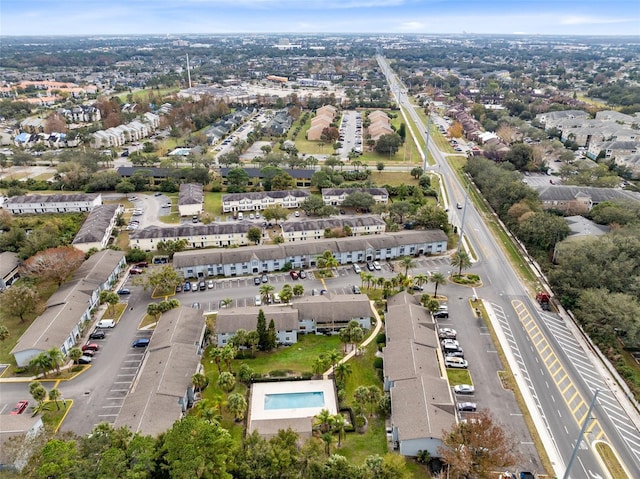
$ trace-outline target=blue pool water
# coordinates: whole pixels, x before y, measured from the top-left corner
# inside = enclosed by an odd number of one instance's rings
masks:
[[[288,409],[318,407],[324,407],[324,392],[302,392],[299,393],[266,394],[265,397],[264,409],[267,410]]]

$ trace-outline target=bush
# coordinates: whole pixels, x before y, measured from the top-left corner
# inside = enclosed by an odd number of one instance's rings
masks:
[[[386,344],[386,334],[382,332],[377,335],[375,340],[377,344]]]
[[[379,369],[383,369],[383,358],[377,357],[376,357],[373,362],[374,368]]]
[[[286,370],[273,370],[269,372],[269,376],[274,377],[283,377],[287,376],[290,371]]]

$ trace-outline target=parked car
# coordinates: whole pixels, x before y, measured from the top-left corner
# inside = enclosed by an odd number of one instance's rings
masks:
[[[446,349],[444,353],[446,357],[456,357],[464,359],[464,352],[462,348],[461,348],[454,349]]]
[[[259,277],[254,277],[254,285],[259,286],[261,283],[261,278]]]
[[[191,289],[191,285],[190,281],[186,281],[184,284],[183,290],[186,292],[189,292]]]
[[[372,263],[374,268],[376,271],[380,271],[381,269],[381,267],[378,261],[375,261]]]
[[[130,290],[126,288],[123,288],[117,291],[118,296],[119,295],[128,295],[130,294]]]
[[[460,347],[459,342],[456,340],[448,338],[449,339],[443,339],[441,342],[442,347],[445,348],[456,349]]]
[[[304,270],[300,270],[298,274],[299,278],[301,279],[305,279],[307,278],[307,274]]]
[[[466,384],[462,384],[454,386],[454,392],[457,394],[474,394],[475,390],[474,386]]]
[[[99,345],[95,343],[88,342],[81,347],[82,351],[91,350],[99,350]]]
[[[368,262],[367,261],[366,266],[369,271],[374,271],[375,269],[372,262]]]
[[[358,264],[353,264],[353,269],[356,274],[360,274],[362,270]]]
[[[455,357],[445,357],[445,366],[448,368],[457,368],[464,369],[468,368],[468,362],[465,360],[461,358]]]
[[[214,284],[213,280],[208,280],[207,285],[208,289],[212,289],[214,288]]]
[[[86,355],[82,355],[78,360],[78,364],[90,364],[92,361],[92,357]]]
[[[136,263],[135,267],[138,268],[144,268],[148,267],[148,262],[144,261]]]
[[[195,302],[191,305],[192,309],[200,309],[200,304],[199,302]]]
[[[457,406],[458,411],[472,411],[470,412],[476,411],[477,407],[476,403],[468,402],[461,402],[463,403],[458,403]]]
[[[83,355],[85,356],[94,357],[97,351],[90,349],[86,349],[88,350],[83,351]]]
[[[130,274],[134,275],[135,274],[141,274],[143,273],[143,269],[134,267],[130,269]]]
[[[269,281],[268,276],[266,273],[263,273],[261,276],[261,282],[263,283],[267,283]]]
[[[27,408],[29,403],[25,400],[20,400],[14,407],[11,411],[11,415],[18,415],[23,413]]]
[[[104,339],[106,336],[105,332],[102,330],[97,329],[89,335],[89,339]]]
[[[359,287],[353,284],[352,289],[353,294],[361,294],[361,291]]]
[[[116,324],[115,320],[109,319],[105,319],[107,320],[101,320],[97,323],[96,327],[99,328],[113,328],[117,325]]]
[[[291,270],[289,274],[292,279],[297,280],[299,277],[299,275],[297,271]]]
[[[134,340],[132,344],[132,347],[137,348],[141,347],[143,348],[148,346],[150,341],[149,338],[141,338]]]
[[[281,303],[281,299],[279,295],[280,294],[275,293],[273,296],[273,303],[277,304]]]
[[[261,306],[262,304],[262,300],[260,295],[256,295],[254,299],[255,306]]]
[[[433,313],[433,318],[440,319],[444,319],[449,318],[449,314],[448,310],[440,310]]]
[[[424,287],[420,286],[421,285],[414,284],[412,287],[413,290],[416,291],[424,291]]]
[[[183,288],[182,284],[178,284],[177,286],[176,284],[175,292],[177,293],[182,292]]]
[[[200,291],[203,291],[207,289],[207,285],[205,281],[203,280],[202,279],[199,283],[198,287]]]
[[[455,329],[449,328],[441,328],[438,330],[439,338],[442,339],[456,339],[457,335],[457,333]]]

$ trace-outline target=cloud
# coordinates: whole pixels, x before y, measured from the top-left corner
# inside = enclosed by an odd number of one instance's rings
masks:
[[[414,21],[406,21],[408,22],[404,22],[399,25],[399,30],[401,31],[412,32],[419,32],[425,29],[425,25],[420,22]]]
[[[638,19],[626,18],[608,18],[588,16],[577,16],[575,15],[566,17],[560,20],[560,24],[567,25],[583,25],[606,24],[611,24],[632,22],[636,22]]]

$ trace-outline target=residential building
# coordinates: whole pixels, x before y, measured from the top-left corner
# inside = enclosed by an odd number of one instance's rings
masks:
[[[539,198],[544,209],[561,211],[569,215],[580,215],[588,213],[594,206],[604,201],[631,201],[636,203],[640,202],[640,194],[633,192],[619,189],[591,187],[558,185],[548,185],[536,189],[538,192]]]
[[[202,248],[236,246],[242,246],[253,244],[247,237],[249,229],[256,226],[253,222],[245,221],[205,224],[185,224],[170,227],[150,226],[130,233],[130,246],[144,251],[155,251],[159,242],[164,241],[171,241],[186,240],[189,248]]]
[[[281,224],[283,239],[287,242],[318,240],[324,238],[327,230],[337,230],[344,231],[345,226],[349,228],[351,232],[350,236],[358,236],[384,233],[386,229],[386,224],[380,216],[372,215],[362,215],[360,216],[344,216],[329,218],[307,219],[299,221],[289,221]]]
[[[232,213],[250,211],[258,211],[263,210],[269,207],[278,206],[290,209],[300,208],[300,204],[310,196],[309,190],[283,190],[281,191],[249,192],[243,193],[234,193],[222,195],[222,209],[223,213]]]
[[[2,252],[0,255],[0,291],[4,290],[13,283],[19,279],[19,272],[20,262],[17,253],[11,252]]]
[[[248,331],[256,330],[258,314],[261,309],[264,313],[267,325],[273,318],[278,344],[288,345],[295,344],[299,334],[336,334],[352,320],[357,321],[360,327],[366,330],[371,329],[372,305],[367,295],[341,295],[328,294],[310,296],[294,297],[290,305],[274,304],[266,305],[262,307],[253,306],[227,309],[223,308],[218,311],[215,326],[215,332],[218,346],[225,346],[231,337],[240,329]]]
[[[37,415],[30,414],[25,411],[25,413],[16,415],[7,414],[3,414],[0,423],[0,471],[12,471],[21,472],[29,460],[35,448],[27,447],[20,448],[20,452],[15,456],[11,454],[11,450],[15,451],[16,447],[6,447],[10,444],[15,446],[17,441],[24,440],[26,445],[40,434],[44,434],[45,430],[42,415]]]
[[[288,305],[269,305],[264,307],[253,306],[238,308],[224,308],[219,310],[215,323],[215,333],[217,340],[217,345],[221,347],[227,344],[230,338],[240,329],[248,331],[256,330],[259,311],[262,309],[265,316],[267,326],[273,319],[276,332],[277,344],[290,345],[297,342],[298,319],[298,311]]]
[[[128,393],[116,420],[114,427],[128,427],[132,432],[155,437],[171,428],[174,422],[180,419],[193,404],[195,399],[191,376],[200,372],[206,324],[200,311],[186,307],[179,307],[163,314],[153,332],[133,388]]]
[[[405,256],[414,256],[444,253],[447,248],[447,236],[442,230],[412,230],[398,233],[387,233],[376,235],[331,239],[313,240],[276,245],[250,246],[239,248],[217,249],[179,252],[174,255],[173,262],[174,268],[186,278],[217,276],[233,277],[280,270],[288,263],[295,268],[312,268],[317,266],[317,258],[327,251],[332,251],[339,264],[343,265],[360,262],[378,260],[389,260]]]
[[[543,125],[546,130],[556,127],[561,122],[565,122],[568,120],[584,120],[590,118],[590,116],[587,112],[580,110],[562,110],[560,111],[550,111],[536,115],[536,120]]]
[[[107,249],[90,256],[74,273],[71,280],[64,284],[50,297],[45,306],[45,310],[27,329],[11,352],[14,356],[17,366],[26,367],[34,356],[58,346],[65,356],[72,347],[78,344],[86,328],[93,309],[98,306],[100,292],[111,288],[122,271],[126,269],[125,254],[121,251]]]
[[[417,456],[419,451],[426,451],[433,457],[438,456],[438,448],[443,444],[442,439],[443,431],[450,430],[457,422],[455,401],[452,396],[444,366],[444,359],[441,352],[435,324],[428,310],[421,306],[417,298],[404,291],[388,299],[385,318],[386,344],[383,350],[384,359],[383,368],[384,390],[390,393],[391,403],[391,413],[390,422],[393,447],[405,456]]]
[[[311,186],[311,179],[316,170],[312,169],[300,169],[297,168],[293,169],[282,169],[294,179],[296,188],[307,188]],[[263,179],[261,168],[241,168],[249,175],[249,184],[255,186],[260,185]],[[223,179],[223,184],[227,185],[228,183],[226,178],[229,171],[235,168],[220,168],[219,172]]]
[[[389,200],[389,196],[388,191],[384,188],[322,188],[322,194],[323,200],[326,205],[338,206],[342,204],[349,194],[356,192],[370,194],[374,199],[376,203],[383,204],[387,204]]]
[[[106,205],[99,205],[93,208],[93,209],[83,224],[73,240],[72,245],[84,252],[86,252],[93,248],[100,250],[106,248],[108,245],[117,222],[118,217],[124,210],[123,206],[116,204],[110,204]]]
[[[82,193],[78,194],[31,195],[14,196],[5,201],[3,207],[15,215],[26,214],[53,213],[86,212],[91,211],[97,206],[102,204],[102,198],[101,194],[87,194]]]
[[[204,193],[202,184],[192,183],[180,184],[180,187],[178,201],[178,208],[180,216],[187,216],[198,215],[204,210]]]

